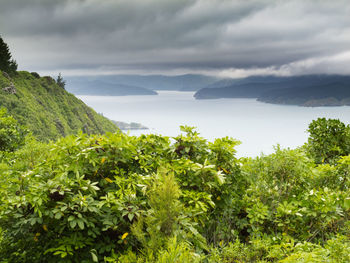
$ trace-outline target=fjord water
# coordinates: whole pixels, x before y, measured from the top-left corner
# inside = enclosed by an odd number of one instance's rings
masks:
[[[237,156],[257,156],[262,152],[266,154],[273,152],[273,146],[279,144],[283,147],[294,148],[303,145],[306,141],[308,124],[319,117],[336,118],[348,124],[350,120],[350,106],[336,107],[318,107],[314,108],[284,105],[267,104],[259,102],[254,99],[226,99],[204,100],[195,100],[192,92],[164,91],[158,91],[159,95],[155,96],[77,96],[96,111],[113,120],[128,122],[138,122],[150,128],[149,130],[130,131],[130,135],[138,135],[142,133],[155,133],[167,136],[176,136],[180,133],[179,125],[195,126],[202,137],[212,141],[216,138],[228,136],[239,140],[243,143],[237,147]]]

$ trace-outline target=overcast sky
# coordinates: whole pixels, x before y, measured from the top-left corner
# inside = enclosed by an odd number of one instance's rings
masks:
[[[199,73],[211,74],[229,77],[239,77],[255,74],[268,74],[287,75],[317,73],[327,73],[350,74],[350,0],[294,0],[290,1],[206,0],[0,0],[0,34],[9,45],[20,69],[54,75],[61,71],[64,75],[128,73],[147,74],[161,73],[166,74]]]

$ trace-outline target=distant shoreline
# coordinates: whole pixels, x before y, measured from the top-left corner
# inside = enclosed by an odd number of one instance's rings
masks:
[[[139,123],[137,123],[133,122],[129,123],[118,121],[116,121],[112,120],[112,121],[119,129],[123,131],[134,130],[149,130],[149,128]]]

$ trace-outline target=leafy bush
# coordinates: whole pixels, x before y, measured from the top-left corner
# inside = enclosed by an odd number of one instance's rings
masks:
[[[337,119],[331,119],[319,118],[310,123],[308,131],[310,134],[308,141],[308,150],[310,154],[315,160],[316,163],[330,163],[334,164],[338,160],[340,156],[342,156],[350,154],[350,127],[346,125]]]
[[[235,147],[239,142],[230,138],[223,138],[208,143],[192,127],[180,127],[184,133],[174,138],[155,135],[130,136],[120,133],[90,136],[82,133],[45,144],[37,142],[31,137],[26,137],[24,146],[4,156],[0,161],[0,258],[5,262],[200,262],[349,262],[350,210],[350,195],[348,175],[350,167],[350,156],[337,157],[337,161],[317,165],[303,148],[295,150],[276,148],[274,154],[251,158],[235,158]]]
[[[0,108],[0,151],[11,152],[17,149],[23,145],[24,145],[25,139],[26,134],[28,133],[26,129],[22,126],[18,124],[17,120],[16,120],[12,117],[8,115],[7,116],[7,112],[5,108]]]
[[[44,161],[19,176],[13,176],[8,183],[19,187],[1,189],[7,197],[4,201],[0,219],[4,231],[0,254],[19,262],[18,255],[22,253],[27,261],[43,260],[47,262],[57,262],[58,258],[62,260],[80,262],[94,258],[102,259],[106,256],[111,256],[118,251],[125,251],[129,249],[137,249],[161,251],[166,248],[169,239],[175,237],[182,242],[186,241],[200,249],[206,248],[205,240],[200,232],[210,220],[210,213],[216,205],[213,195],[217,193],[225,180],[218,168],[214,159],[210,162],[203,155],[211,152],[208,144],[194,133],[188,132],[186,140],[194,146],[198,140],[202,142],[200,146],[203,152],[196,155],[203,163],[191,161],[188,155],[178,156],[176,144],[172,145],[168,138],[152,135],[137,138],[118,133],[105,136],[88,136],[84,134],[77,136],[71,136],[49,145],[50,150]]]

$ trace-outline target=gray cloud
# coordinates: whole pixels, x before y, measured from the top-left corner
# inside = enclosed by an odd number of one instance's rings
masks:
[[[29,70],[52,72],[60,71],[69,73],[80,72],[115,73],[128,71],[141,73],[156,72],[199,72],[231,76],[257,73],[262,74],[270,74],[337,73],[350,74],[350,60],[347,55],[350,50],[350,6],[347,0],[330,1],[302,0],[284,1],[205,0],[58,0],[2,0],[0,4],[0,32],[10,46],[21,68]]]

